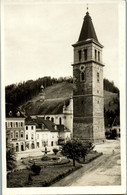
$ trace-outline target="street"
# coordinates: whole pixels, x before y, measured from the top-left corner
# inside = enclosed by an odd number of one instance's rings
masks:
[[[120,140],[105,140],[107,141],[103,144],[100,144],[96,145],[95,150],[97,150],[99,152],[103,152],[103,155],[89,163],[90,164],[84,164],[82,168],[74,172],[65,178],[54,184],[51,186],[101,186],[116,185],[120,185],[121,183],[121,170],[120,151]]]

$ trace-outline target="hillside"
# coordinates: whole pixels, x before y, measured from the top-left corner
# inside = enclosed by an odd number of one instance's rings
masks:
[[[45,101],[40,101],[40,94],[38,93],[35,97],[23,104],[20,108],[25,111],[27,115],[44,114],[49,114],[62,113],[62,108],[65,103],[66,105],[69,103],[69,99],[73,96],[73,83],[63,82],[61,83],[55,84],[46,88],[44,91],[45,93]],[[110,111],[115,112],[118,108],[118,95],[119,94],[106,91],[104,91],[104,101],[105,111]]]

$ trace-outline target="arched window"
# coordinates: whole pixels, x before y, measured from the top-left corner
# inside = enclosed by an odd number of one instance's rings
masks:
[[[100,61],[100,52],[98,50],[98,61]]]
[[[62,120],[60,116],[59,121],[60,126],[62,124]]]
[[[84,52],[84,59],[87,60],[87,49],[85,49]]]
[[[51,120],[54,124],[54,118],[52,116]]]
[[[83,72],[81,72],[80,77],[81,81],[85,81],[85,73]]]
[[[16,143],[16,152],[19,152],[19,145],[20,144]]]
[[[23,138],[23,132],[21,132],[20,137]]]
[[[80,49],[78,52],[79,58],[79,62],[81,60],[82,56],[82,51]]]

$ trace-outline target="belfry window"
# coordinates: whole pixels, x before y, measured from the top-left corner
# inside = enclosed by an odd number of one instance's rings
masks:
[[[100,52],[98,50],[98,61],[100,61]]]
[[[95,61],[97,58],[97,51],[95,49]]]
[[[87,49],[85,49],[84,52],[84,60],[87,60]]]
[[[99,73],[97,71],[97,82],[99,82],[100,78],[99,77]]]
[[[82,56],[82,51],[80,49],[78,52],[79,58],[79,62],[81,60]]]

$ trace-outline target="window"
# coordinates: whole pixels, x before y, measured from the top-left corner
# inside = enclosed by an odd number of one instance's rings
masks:
[[[100,52],[98,50],[98,61],[100,61]]]
[[[84,52],[84,59],[87,60],[87,49],[85,49]]]
[[[85,81],[85,73],[83,72],[81,72],[81,81]]]
[[[97,58],[97,51],[95,49],[95,61]]]
[[[18,138],[18,132],[16,132],[15,137]]]
[[[13,132],[11,132],[11,136],[10,134],[11,140],[13,137]]]
[[[54,118],[52,116],[51,120],[54,124]]]
[[[78,52],[79,58],[79,62],[81,60],[82,56],[82,51],[80,49]]]
[[[26,130],[28,130],[28,126],[26,126]]]
[[[23,133],[22,131],[20,136],[21,136],[22,139],[23,137]]]
[[[23,127],[23,122],[21,122],[21,127]]]
[[[26,140],[28,140],[28,134],[26,134]]]
[[[12,122],[10,122],[10,126],[13,127]]]
[[[97,82],[99,82],[99,73],[97,71]]]
[[[53,141],[51,141],[51,146],[53,146]]]
[[[39,134],[37,134],[37,139],[39,139]]]
[[[31,130],[33,130],[33,126],[31,126]]]
[[[18,122],[16,122],[16,127],[18,127]]]
[[[33,133],[31,136],[31,139],[35,138],[34,137]]]
[[[37,146],[39,149],[39,142],[37,142]]]

